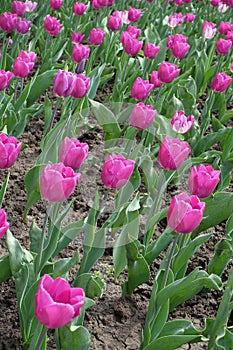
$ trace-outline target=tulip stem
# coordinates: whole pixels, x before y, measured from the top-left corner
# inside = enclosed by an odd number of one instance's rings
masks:
[[[46,233],[48,220],[49,218],[48,211],[47,209],[46,214],[44,220],[41,236],[40,244],[36,261],[36,265],[35,269],[36,271],[36,275],[39,275],[41,262],[43,250]]]
[[[38,340],[38,343],[36,345],[35,350],[40,350],[44,339],[47,333],[47,328],[44,327],[42,330],[42,332]]]
[[[18,81],[18,78],[16,78],[16,81],[14,93],[14,97],[13,100],[15,104],[17,97]]]
[[[161,287],[162,290],[166,285],[169,271],[171,263],[174,253],[179,237],[179,236],[177,233],[176,236],[174,238],[170,252],[168,258],[166,266],[165,271],[162,282]]]
[[[59,103],[60,103],[60,99],[57,99],[53,112],[51,118],[48,130],[48,133],[52,128],[54,120],[58,107]]]
[[[155,106],[156,105],[159,99],[161,93],[162,87],[162,83],[161,86],[160,86],[158,91],[157,94],[155,102]]]
[[[4,49],[6,41],[6,34],[4,34],[2,46],[2,52],[0,65],[0,69],[3,69],[2,64],[3,63]]]

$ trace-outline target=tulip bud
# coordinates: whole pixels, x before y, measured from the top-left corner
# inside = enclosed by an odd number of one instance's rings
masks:
[[[214,78],[211,85],[211,89],[216,92],[222,92],[227,89],[230,84],[231,84],[232,78],[229,76],[224,72],[222,73],[218,73]]]
[[[77,184],[81,177],[81,173],[74,173],[73,169],[69,167],[65,167],[63,163],[59,163],[51,165],[50,164],[44,167],[40,178],[40,191],[43,198],[50,202],[62,202],[66,200],[73,192]]]
[[[147,80],[143,80],[142,78],[138,77],[134,82],[132,86],[131,93],[132,98],[133,98],[137,100],[143,100],[148,96],[150,92],[154,87],[154,85],[149,83],[149,81]]]
[[[145,104],[141,102],[135,105],[129,118],[130,120],[130,124],[135,128],[139,130],[142,130],[148,128],[152,123],[156,115],[157,111],[153,109],[153,106],[151,105],[145,105]]]
[[[114,189],[118,189],[122,187],[127,183],[131,176],[133,172],[135,163],[133,160],[128,160],[124,158],[121,154],[117,155],[113,153],[112,155],[108,156],[103,166],[101,174],[101,178],[105,186]]]
[[[75,2],[73,8],[73,13],[78,16],[80,16],[86,11],[87,7],[88,6],[80,2]]]
[[[120,17],[121,18],[123,23],[125,24],[129,24],[130,22],[130,20],[128,18],[128,11],[115,11],[111,14],[114,16]]]
[[[37,2],[33,2],[29,0],[26,0],[25,2],[26,8],[26,12],[32,12],[36,9],[37,5]]]
[[[59,34],[61,29],[62,25],[58,19],[49,15],[48,14],[45,18],[44,23],[44,28],[48,33],[50,35],[55,37],[56,36]]]
[[[185,18],[188,23],[190,23],[194,22],[196,15],[192,13],[186,13]]]
[[[74,84],[73,88],[71,92],[71,96],[75,98],[81,98],[85,96],[89,88],[90,84],[90,78],[85,77],[83,74],[78,74],[74,73],[75,78],[74,80]]]
[[[72,39],[71,37],[72,43],[78,44],[82,42],[85,36],[85,35],[80,32],[73,32],[72,35]]]
[[[90,53],[90,48],[86,45],[81,44],[77,44],[73,47],[72,54],[72,58],[74,62],[79,63],[84,59],[87,59],[89,57]]]
[[[126,53],[131,56],[135,56],[138,54],[142,47],[143,46],[143,42],[141,41],[139,41],[133,37],[127,32],[122,32],[121,39],[123,47],[124,45],[125,51]]]
[[[168,63],[164,61],[160,64],[159,70],[158,68],[158,77],[161,82],[165,83],[169,83],[173,81],[176,78],[180,71],[175,64]]]
[[[133,26],[129,25],[126,30],[126,32],[130,34],[133,38],[138,38],[140,36],[141,32],[141,31],[137,26]]]
[[[97,46],[103,43],[104,39],[106,34],[105,31],[104,31],[99,28],[94,28],[90,31],[90,35],[88,40],[90,44],[95,45],[93,46]]]
[[[202,164],[201,163],[197,169],[195,165],[192,167],[190,175],[188,184],[189,190],[192,194],[198,196],[199,198],[203,198],[207,197],[213,192],[220,180],[220,171],[216,170],[214,170],[212,166],[206,166]]]
[[[19,16],[23,16],[26,11],[26,4],[23,2],[14,0],[12,4],[12,12],[18,15]]]
[[[174,14],[169,16],[168,19],[168,26],[171,26],[169,27],[174,28],[178,26],[178,25],[183,23],[185,18],[186,17],[181,14],[183,13],[176,13]]]
[[[215,23],[205,21],[202,26],[202,34],[205,39],[211,39],[215,36],[216,32],[216,24],[213,24]]]
[[[176,35],[172,35],[168,36],[167,42],[167,46],[169,49],[173,49],[172,48],[174,44],[174,43],[178,41],[179,42],[186,43],[188,39],[189,38],[181,34],[174,34]]]
[[[119,29],[120,28],[122,23],[122,19],[119,17],[111,15],[108,20],[108,29],[115,31]]]
[[[158,76],[158,72],[156,71],[152,71],[150,79],[150,83],[154,85],[154,88],[159,88],[162,84],[163,83],[159,80]]]
[[[7,86],[11,80],[13,76],[13,73],[9,72],[10,71],[0,70],[0,90],[4,90]]]
[[[186,117],[183,111],[176,110],[174,114],[171,121],[171,125],[173,130],[178,133],[185,133],[190,130],[190,129],[194,123],[194,116],[192,115]]]
[[[51,0],[50,2],[50,6],[52,10],[59,10],[62,5],[63,1],[64,0]]]
[[[175,58],[181,59],[185,57],[189,50],[190,46],[189,44],[183,42],[175,41],[172,47],[172,53]]]
[[[183,163],[188,156],[191,151],[191,150],[188,143],[184,141],[183,142],[176,138],[173,139],[168,136],[166,136],[163,140],[161,144],[160,149],[158,156],[158,161],[160,165],[164,168],[168,170],[175,170],[179,168]]]
[[[10,32],[14,30],[16,26],[18,18],[17,14],[13,14],[9,12],[4,12],[0,17],[0,27],[3,31],[8,32]]]
[[[219,39],[218,40],[216,44],[216,52],[220,54],[228,54],[230,52],[232,45],[232,44],[231,40],[226,40],[221,38]]]
[[[21,142],[18,143],[16,138],[12,136],[9,137],[2,133],[1,135],[0,133],[0,169],[5,169],[11,167],[15,162],[18,156],[22,146]]]
[[[140,19],[141,15],[141,10],[139,9],[134,8],[130,8],[128,12],[128,19],[132,22],[136,22]]]
[[[228,31],[231,31],[233,29],[233,25],[229,22],[225,22],[221,21],[219,26],[219,30],[220,34],[225,35],[227,35]]]
[[[71,138],[65,137],[65,138],[62,143],[59,154],[59,162],[61,162],[66,166],[68,166],[75,170],[79,169],[83,164],[88,154],[88,144],[79,142],[79,140],[75,138]]]
[[[54,280],[49,275],[45,274],[41,279],[38,288],[35,298],[35,315],[40,323],[44,325],[48,328],[54,329],[58,328],[63,327],[71,322],[73,318],[77,317],[80,313],[80,308],[84,305],[85,299],[85,294],[83,288],[71,288],[69,284],[64,278],[58,277]]]
[[[5,234],[9,227],[9,223],[6,221],[7,219],[5,211],[2,209],[0,209],[0,238],[2,238],[4,234]]]
[[[197,196],[189,196],[184,192],[178,195],[174,196],[171,202],[168,210],[167,221],[168,225],[176,232],[186,234],[191,232],[198,227],[202,220],[205,207],[205,203],[201,202]]]
[[[34,66],[35,61],[37,56],[34,52],[27,52],[23,50],[22,49],[19,55],[14,62],[12,70],[13,73],[16,77],[23,78],[29,75]]]
[[[151,43],[147,43],[145,46],[144,51],[144,56],[149,59],[154,59],[156,57],[160,50],[160,46],[155,46],[155,45]]]

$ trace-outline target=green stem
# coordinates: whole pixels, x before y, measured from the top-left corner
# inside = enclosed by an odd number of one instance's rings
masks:
[[[45,218],[44,220],[42,232],[41,237],[39,249],[36,262],[36,275],[39,275],[41,262],[42,258],[42,256],[44,244],[46,233],[48,220],[49,220],[48,210],[47,209]]]
[[[2,46],[2,53],[0,65],[0,69],[3,69],[2,64],[3,63],[4,49],[6,41],[6,34],[4,34]]]
[[[169,271],[171,263],[175,250],[177,242],[178,242],[179,236],[177,233],[176,236],[174,238],[173,242],[168,258],[166,266],[165,271],[161,285],[161,289],[163,289],[166,285]]]
[[[41,346],[45,337],[47,333],[47,328],[43,328],[42,332],[39,339],[38,338],[38,343],[36,345],[35,350],[40,350],[41,348]]]
[[[53,112],[51,118],[48,130],[48,133],[52,128],[54,120],[58,107],[59,103],[60,103],[60,99],[57,99]]]
[[[13,100],[15,104],[17,97],[18,81],[18,78],[16,78],[16,81],[14,93],[14,97]]]

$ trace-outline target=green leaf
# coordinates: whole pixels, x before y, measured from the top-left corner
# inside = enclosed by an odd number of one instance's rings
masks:
[[[161,334],[160,332],[160,337],[172,335],[201,335],[202,331],[195,328],[191,321],[178,319],[177,320],[173,320],[168,322],[167,321],[163,328]]]
[[[74,253],[74,255],[70,258],[64,258],[59,260],[54,263],[54,267],[53,276],[54,279],[60,276],[64,275],[70,271],[75,265],[79,263],[80,260],[78,251]]]
[[[90,86],[87,94],[88,98],[92,100],[95,96],[100,83],[100,79],[106,65],[105,63],[98,67],[97,67],[93,70],[92,71],[89,76],[90,80]]]
[[[60,328],[58,331],[59,335],[59,339],[62,350],[69,350],[73,349],[78,350],[88,350],[90,345],[90,335],[87,329],[82,326],[67,326]]]
[[[44,104],[44,135],[46,135],[50,124],[52,113],[52,104],[50,100],[47,95],[46,93]]]
[[[78,276],[74,281],[74,286],[76,287],[83,288],[85,292],[85,295],[90,298],[93,299],[96,297],[101,298],[103,293],[103,290],[105,286],[104,280],[103,282],[100,278],[101,277],[95,276],[91,275],[93,274],[88,273],[84,273],[84,274]]]
[[[1,209],[2,205],[5,195],[9,179],[10,175],[10,173],[8,173],[4,181],[4,182],[1,187],[0,192],[0,207]]]
[[[139,172],[137,167],[136,167],[133,172],[128,182],[120,189],[115,197],[115,207],[116,209],[120,207],[129,201],[133,193],[139,188],[141,181],[140,173]]]
[[[182,345],[190,342],[196,339],[196,341],[200,340],[200,335],[199,337],[196,335],[170,335],[172,336],[167,336],[159,338],[150,343],[148,346],[146,346],[144,350],[153,350],[157,349],[162,350],[174,350],[178,348]]]
[[[38,249],[40,245],[39,245],[41,238],[42,231],[37,225],[35,222],[32,222],[29,233],[30,237],[30,251],[34,253],[38,253]]]
[[[211,259],[208,265],[208,271],[209,273],[213,273],[220,276],[223,272],[225,268],[230,260],[233,254],[233,250],[231,242],[227,239],[223,238],[215,245],[213,258]]]
[[[0,283],[1,283],[7,280],[11,277],[12,277],[12,271],[11,271],[9,255],[7,254],[0,258],[0,272],[1,270],[0,277]]]

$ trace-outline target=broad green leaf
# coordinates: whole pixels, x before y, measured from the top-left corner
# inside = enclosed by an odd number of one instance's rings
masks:
[[[10,173],[8,173],[1,187],[0,192],[0,207],[1,209],[2,205],[5,195],[9,179],[10,175]]]
[[[223,272],[228,263],[233,255],[233,249],[232,244],[228,239],[224,238],[223,238],[215,245],[213,258],[211,259],[208,265],[208,272],[211,273],[215,274],[220,276]]]
[[[69,350],[73,349],[78,350],[88,350],[90,345],[90,335],[86,328],[82,326],[67,326],[60,328],[58,331],[59,335],[59,339],[62,350]]]
[[[157,349],[162,350],[174,350],[180,347],[181,345],[194,341],[194,340],[199,341],[201,340],[201,337],[196,335],[170,335],[172,336],[167,336],[159,338],[153,341],[147,346],[146,346],[144,350],[153,350]]]
[[[31,225],[29,233],[30,237],[30,251],[34,253],[38,253],[38,249],[40,245],[39,243],[40,243],[42,231],[37,225],[34,221],[33,221]]]
[[[63,258],[59,260],[54,263],[53,277],[54,279],[60,276],[64,275],[70,271],[74,266],[78,264],[80,260],[78,251],[74,253],[74,255],[70,258]]]
[[[76,287],[83,288],[85,292],[85,295],[90,298],[93,299],[96,297],[101,298],[105,285],[104,281],[100,279],[100,277],[92,275],[93,274],[88,273],[84,273],[84,274],[78,276],[74,281],[74,286]]]
[[[98,67],[97,67],[93,70],[92,71],[89,76],[90,80],[90,87],[89,87],[87,95],[89,99],[93,100],[95,96],[100,83],[101,76],[104,70],[106,64],[105,63]]]
[[[10,263],[9,255],[7,254],[0,258],[0,272],[1,270],[0,277],[0,283],[1,283],[7,280],[11,277],[12,277],[12,273]]]

